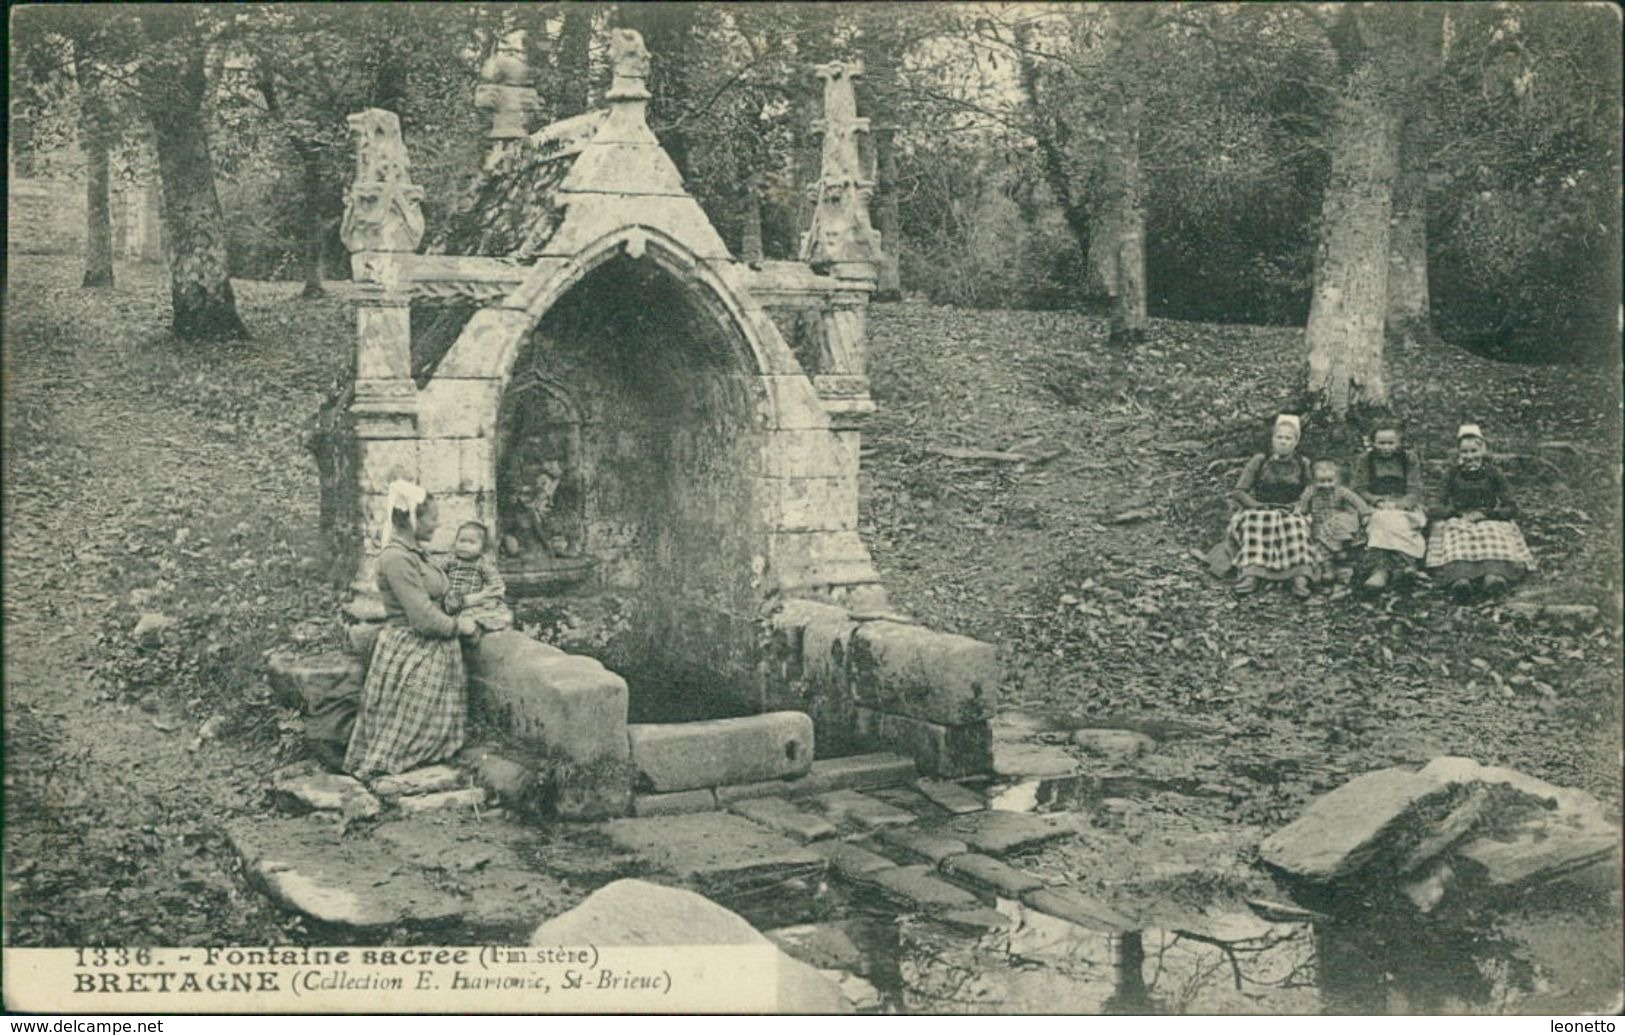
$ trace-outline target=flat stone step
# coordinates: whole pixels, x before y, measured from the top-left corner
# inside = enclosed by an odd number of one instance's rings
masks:
[[[458,809],[476,809],[486,805],[487,793],[483,787],[471,787],[457,790],[444,791],[435,793],[405,796],[396,799],[396,804],[402,813],[415,814]]]
[[[976,907],[968,909],[948,911],[935,917],[938,921],[963,930],[977,934],[1006,930],[1016,926],[1016,921],[995,909],[988,907]]]
[[[914,759],[893,753],[883,752],[815,760],[806,775],[788,779],[765,780],[717,787],[718,800],[724,804],[736,800],[772,796],[798,797],[838,790],[864,790],[910,783],[918,776]]]
[[[992,768],[995,775],[1008,778],[1056,777],[1074,775],[1080,768],[1078,760],[1067,751],[1058,746],[1019,742],[994,742]]]
[[[810,849],[828,860],[830,868],[846,880],[861,881],[874,873],[897,867],[893,861],[850,842],[835,840],[815,842]]]
[[[878,840],[937,864],[952,856],[963,854],[970,851],[966,843],[953,837],[911,826],[884,829],[876,835]]]
[[[920,821],[931,822],[940,820],[943,816],[943,810],[908,784],[899,786],[876,788],[863,792],[869,796],[910,813]]]
[[[975,853],[966,853],[949,857],[941,862],[941,869],[948,876],[1010,898],[1019,898],[1022,894],[1045,887],[1045,882],[1033,875],[992,857]]]
[[[812,800],[836,823],[851,823],[870,830],[891,826],[902,826],[912,824],[917,820],[913,814],[857,791],[849,790],[839,790],[813,796]]]
[[[1076,821],[1067,814],[1038,815],[990,810],[956,817],[943,826],[943,832],[961,838],[981,853],[997,856],[1004,856],[1033,850],[1049,842],[1073,836],[1076,832]]]
[[[914,787],[921,794],[946,811],[956,815],[979,811],[986,809],[986,801],[981,795],[954,781],[925,778],[915,782]]]
[[[867,876],[865,886],[877,889],[887,898],[906,910],[932,913],[973,908],[981,904],[975,895],[936,876],[934,868],[928,865],[918,865],[879,871]]]
[[[613,843],[653,866],[699,885],[708,894],[725,895],[757,889],[798,877],[816,877],[829,865],[825,856],[737,815],[719,812],[611,820],[600,827]]]
[[[661,793],[638,794],[633,797],[633,814],[641,817],[665,815],[676,815],[715,811],[718,806],[715,792],[710,787],[693,790]]]
[[[1020,896],[1023,904],[1044,913],[1093,930],[1111,933],[1123,933],[1138,929],[1138,925],[1134,920],[1115,910],[1105,903],[1070,887],[1032,889]]]
[[[728,810],[767,827],[788,835],[803,843],[829,838],[837,835],[837,828],[825,818],[805,811],[783,798],[770,797],[745,800],[731,803]]]
[[[347,827],[320,817],[233,820],[224,828],[250,879],[278,903],[324,923],[360,928],[430,925],[440,931],[445,923],[460,920],[511,938],[522,936],[514,924],[529,924],[525,918],[551,914],[572,893],[562,880],[540,873],[520,857],[522,848],[533,842],[536,834],[517,825],[458,813],[442,813],[419,818],[385,818],[375,825]]]
[[[459,789],[466,784],[465,774],[460,770],[449,765],[432,765],[395,775],[380,777],[373,781],[371,788],[372,792],[382,798],[389,799]]]

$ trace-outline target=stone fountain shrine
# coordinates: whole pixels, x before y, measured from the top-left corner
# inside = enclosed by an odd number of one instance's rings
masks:
[[[511,48],[488,62],[476,102],[492,117],[491,146],[469,205],[424,242],[426,227],[397,116],[377,108],[350,116],[358,157],[342,229],[358,290],[355,380],[333,422],[341,447],[323,463],[323,522],[355,567],[348,613],[358,631],[381,617],[373,561],[388,531],[385,489],[394,478],[414,479],[439,499],[442,522],[432,549],[447,549],[459,523],[477,519],[493,531],[511,594],[583,600],[611,592],[631,604],[618,653],[598,659],[566,653],[518,632],[490,633],[471,653],[471,705],[539,752],[618,777],[653,797],[801,778],[820,760],[887,751],[929,775],[955,777],[987,772],[1000,667],[992,645],[920,627],[894,612],[859,530],[859,435],[873,406],[865,373],[865,318],[880,255],[860,149],[869,124],[855,113],[852,64],[823,65],[822,169],[799,261],[737,262],[647,125],[649,56],[638,34],[620,29],[612,38],[613,79],[602,108],[528,132],[525,118],[538,107],[523,60]],[[597,794],[600,814],[631,809],[631,793]],[[628,723],[631,714],[680,715],[690,722]]]

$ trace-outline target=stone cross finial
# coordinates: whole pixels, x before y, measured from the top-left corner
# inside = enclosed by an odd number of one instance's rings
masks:
[[[346,117],[356,146],[356,175],[346,195],[346,205],[340,237],[351,252],[414,252],[426,229],[421,208],[424,191],[409,180],[409,158],[402,139],[399,118],[395,113],[380,109],[369,109]]]
[[[876,263],[881,255],[879,236],[871,225],[867,205],[875,183],[864,175],[860,161],[859,135],[869,133],[869,119],[857,116],[853,79],[864,71],[861,62],[833,62],[814,68],[815,74],[824,81],[824,117],[813,125],[823,134],[820,175],[816,189],[816,205],[812,226],[802,242],[801,260],[816,264]]]
[[[608,101],[646,100],[651,97],[646,85],[651,69],[650,55],[640,33],[630,29],[614,29],[611,34],[610,51],[613,77],[609,91],[605,95]]]

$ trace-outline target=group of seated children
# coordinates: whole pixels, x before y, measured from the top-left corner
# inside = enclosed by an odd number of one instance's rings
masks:
[[[1274,423],[1270,451],[1250,459],[1229,499],[1234,508],[1220,552],[1221,566],[1238,570],[1237,593],[1254,592],[1260,580],[1290,582],[1292,594],[1305,599],[1316,582],[1332,584],[1334,597],[1348,594],[1357,566],[1365,569],[1364,587],[1377,592],[1424,560],[1428,572],[1462,601],[1480,587],[1489,593],[1503,588],[1536,567],[1516,522],[1517,511],[1503,475],[1490,464],[1484,436],[1476,424],[1463,424],[1457,432],[1458,458],[1446,481],[1440,505],[1425,507],[1421,460],[1403,445],[1399,425],[1380,422],[1373,430],[1371,447],[1355,462],[1351,487],[1342,486],[1339,466],[1334,460],[1311,461],[1297,452],[1302,427],[1296,415],[1282,414]]]

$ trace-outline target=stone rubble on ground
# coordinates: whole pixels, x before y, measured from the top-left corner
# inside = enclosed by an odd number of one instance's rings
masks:
[[[1618,875],[1620,828],[1596,798],[1581,791],[1552,784],[1504,767],[1484,766],[1468,758],[1441,756],[1416,771],[1394,767],[1365,774],[1312,802],[1301,817],[1264,840],[1258,854],[1265,865],[1310,893],[1368,880],[1390,883],[1422,913],[1431,912],[1444,900],[1490,891],[1529,886],[1607,867]]]
[[[400,774],[380,777],[372,782],[371,789],[374,794],[386,800],[418,795],[425,795],[462,788],[466,782],[465,773],[450,765],[434,765],[419,768]]]
[[[487,792],[480,786],[460,789],[404,796],[395,800],[400,812],[410,815],[457,809],[479,809],[486,804]]]
[[[272,789],[276,797],[284,804],[298,811],[338,811],[351,818],[364,818],[377,815],[381,810],[381,802],[359,781],[349,776],[325,772],[312,762],[284,768],[273,774]]]
[[[143,647],[154,648],[161,646],[164,641],[166,632],[177,625],[177,621],[168,615],[157,612],[148,612],[141,614],[131,634]]]

